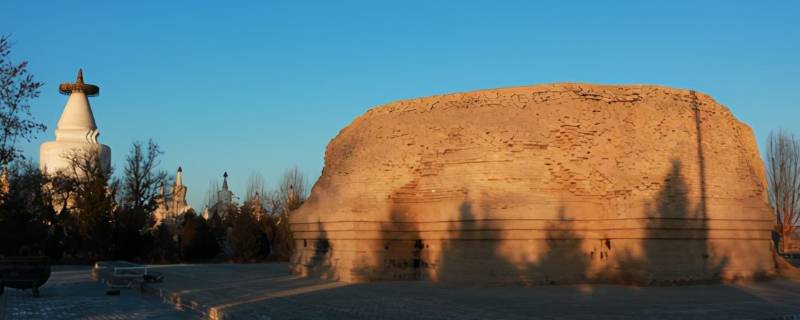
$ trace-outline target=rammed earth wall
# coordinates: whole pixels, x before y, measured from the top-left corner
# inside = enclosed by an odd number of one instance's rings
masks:
[[[772,219],[768,205],[763,167],[751,129],[709,96],[691,91],[655,86],[605,86],[581,84],[558,84],[468,92],[401,101],[370,110],[341,131],[326,149],[324,172],[313,188],[310,199],[290,219],[298,250],[291,260],[295,273],[353,281],[397,279],[421,279],[450,282],[542,284],[596,282],[652,284],[761,277],[774,274],[771,238]]]

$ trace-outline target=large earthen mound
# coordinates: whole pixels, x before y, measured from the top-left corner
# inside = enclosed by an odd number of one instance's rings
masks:
[[[291,261],[294,272],[351,281],[398,279],[427,279],[438,281],[542,284],[588,282],[615,282],[650,284],[750,278],[775,274],[771,241],[772,220],[766,196],[764,170],[751,129],[706,94],[658,86],[608,86],[577,84],[557,84],[460,93],[395,102],[369,111],[340,132],[326,149],[325,167],[308,200],[290,219],[297,249]]]

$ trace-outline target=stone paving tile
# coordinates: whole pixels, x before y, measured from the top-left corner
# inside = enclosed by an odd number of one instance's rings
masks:
[[[179,311],[174,305],[195,310],[214,319],[475,319],[751,319],[800,320],[800,282],[780,281],[734,285],[719,285],[641,288],[614,286],[493,287],[460,287],[439,285],[426,282],[384,282],[361,284],[349,284],[296,277],[289,274],[287,265],[274,263],[247,265],[180,265],[155,267],[166,275],[166,282],[148,288],[148,292],[159,295],[170,304],[161,303],[157,298],[127,290],[119,297],[105,296],[103,285],[90,281],[88,267],[57,267],[39,299],[32,298],[29,291],[8,290],[0,299],[0,320],[12,319],[197,319],[202,314]]]
[[[41,290],[41,298],[33,298],[30,291],[22,291],[7,288],[1,303],[0,319],[11,320],[21,319],[30,320],[40,319],[44,320],[79,319],[125,319],[194,319],[198,316],[178,310],[172,305],[164,304],[159,300],[132,290],[123,290],[121,296],[106,296],[104,285],[91,281],[88,267],[54,267],[54,271],[50,280]]]
[[[515,287],[462,287],[440,285],[427,282],[384,282],[361,284],[347,284],[292,276],[284,263],[245,265],[178,265],[156,267],[166,275],[166,281],[148,289],[176,304],[190,306],[214,319],[412,319],[417,320],[440,319],[756,319],[798,319],[800,315],[800,282],[779,281],[732,285],[710,285],[671,287],[575,286]]]

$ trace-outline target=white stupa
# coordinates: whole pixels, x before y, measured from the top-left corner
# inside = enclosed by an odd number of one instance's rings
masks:
[[[156,221],[156,225],[163,223],[175,225],[181,224],[183,216],[185,213],[193,209],[189,205],[186,199],[188,188],[182,183],[183,173],[182,167],[179,167],[176,174],[175,183],[172,187],[170,198],[167,194],[166,188],[163,182],[160,188],[160,197],[157,198],[157,207],[154,213],[154,217]]]
[[[218,201],[220,202],[224,205],[228,205],[232,204],[233,197],[233,193],[229,190],[228,183],[228,174],[226,171],[223,176],[223,181],[222,188],[218,193]]]
[[[232,191],[230,191],[228,184],[228,175],[226,171],[223,176],[224,180],[221,189],[217,191],[216,199],[216,203],[210,207],[206,207],[202,215],[207,220],[211,219],[213,215],[217,215],[221,218],[225,218],[228,213],[230,207],[235,204],[233,201],[234,195]]]
[[[76,83],[64,83],[59,86],[59,91],[69,97],[55,131],[56,140],[42,144],[40,150],[40,167],[43,172],[52,174],[69,167],[67,156],[74,152],[98,152],[101,163],[105,168],[109,168],[111,161],[111,148],[97,142],[99,132],[88,100],[88,96],[95,96],[99,94],[99,86],[84,83],[82,70],[78,70]]]

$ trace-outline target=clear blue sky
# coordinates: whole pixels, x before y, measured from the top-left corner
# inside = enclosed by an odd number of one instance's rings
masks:
[[[400,99],[476,89],[568,81],[616,84],[643,83],[695,89],[712,95],[753,128],[761,145],[770,130],[781,127],[800,133],[797,121],[800,117],[800,5],[797,1],[389,1],[256,1],[249,2],[153,1],[5,1],[0,4],[0,33],[13,35],[15,59],[29,59],[31,72],[46,84],[41,98],[32,103],[35,117],[49,126],[48,131],[23,148],[31,158],[38,159],[38,144],[50,139],[67,97],[57,94],[57,84],[73,80],[77,69],[83,67],[87,81],[101,86],[101,95],[91,100],[103,142],[111,146],[118,171],[132,141],[153,138],[164,148],[163,168],[173,172],[178,165],[184,166],[191,204],[200,209],[209,181],[229,171],[234,192],[242,194],[251,172],[261,172],[272,185],[284,169],[297,165],[315,182],[321,171],[325,146],[344,126],[371,107]]]

